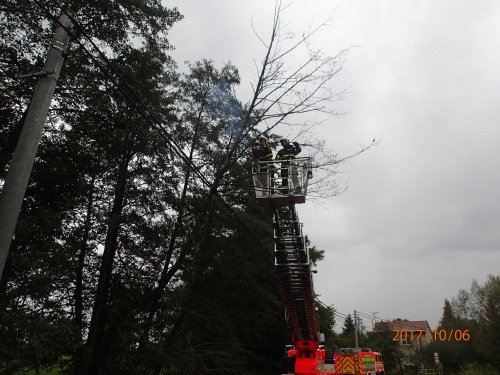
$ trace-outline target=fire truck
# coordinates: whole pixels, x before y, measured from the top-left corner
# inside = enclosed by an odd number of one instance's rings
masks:
[[[272,207],[275,249],[275,266],[284,296],[285,308],[285,319],[291,333],[292,344],[286,347],[286,360],[287,374],[302,375],[331,375],[354,374],[372,375],[383,374],[383,366],[380,354],[373,352],[359,352],[357,360],[351,366],[359,372],[339,372],[335,362],[339,360],[347,366],[350,361],[346,355],[333,353],[324,349],[324,337],[319,332],[319,324],[314,301],[314,290],[310,259],[296,209],[294,204],[305,203],[307,192],[308,179],[312,177],[310,158],[298,158],[290,160],[273,161],[273,166],[269,168],[269,161],[255,162],[252,171],[256,200]]]
[[[335,366],[336,374],[341,375],[384,375],[385,372],[382,357],[380,353],[371,351],[370,349],[364,348],[343,348],[337,353],[335,353]]]

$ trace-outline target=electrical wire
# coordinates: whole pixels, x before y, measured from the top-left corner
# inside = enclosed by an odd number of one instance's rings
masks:
[[[146,115],[145,118],[172,149],[193,172],[199,177],[203,184],[207,186],[213,194],[235,219],[238,223],[264,251],[268,250],[260,240],[242,220],[235,211],[216,190],[213,186],[198,168],[191,161],[172,137],[162,125],[155,115],[130,86],[122,75],[88,35],[86,31],[70,13],[61,5],[55,0],[50,0],[56,5],[70,18],[73,24],[98,53],[101,58],[118,79],[125,87],[129,91],[127,92],[107,70],[103,68],[101,64],[97,59],[78,38],[72,39],[77,42],[79,46],[90,58],[95,65],[122,93],[129,102],[139,111],[141,115]],[[69,34],[74,36],[74,33],[59,22],[59,20],[38,0],[33,1],[47,13],[49,17],[53,20]]]
[[[406,329],[415,330],[415,326],[410,324],[404,321],[393,321],[395,320],[376,318],[372,313],[372,315],[365,313],[356,310],[356,315],[362,318],[371,320],[373,322],[378,322],[382,323],[389,324],[394,327],[398,327],[402,329]],[[349,316],[353,317],[352,313],[343,313],[338,311],[331,306],[327,305],[318,299],[315,299],[319,304],[326,308],[333,309],[333,313],[336,318],[346,319]]]
[[[365,319],[371,320],[372,322],[376,322],[384,324],[389,324],[393,327],[398,327],[401,329],[415,330],[415,326],[403,320],[399,321],[394,321],[394,319],[388,319],[376,318],[372,313],[372,315],[365,313],[356,310],[356,315],[360,316]],[[342,315],[347,316],[344,314],[340,314]]]
[[[267,251],[267,249],[246,224],[242,220],[236,212],[214,188],[213,186],[194,163],[192,162],[173,138],[163,126],[156,116],[141,99],[128,83],[122,75],[95,43],[85,30],[72,15],[65,10],[64,7],[55,0],[51,0],[64,13],[70,18],[73,24],[78,30],[92,46],[104,62],[117,78],[116,80],[102,65],[97,59],[78,38],[74,38],[75,34],[70,30],[60,23],[58,19],[38,0],[33,1],[46,12],[48,16],[67,32],[73,36],[73,40],[77,42],[79,46],[90,58],[94,64],[119,90],[125,97],[145,118],[172,149],[182,160],[200,179],[204,185],[212,191],[214,195],[235,218],[240,225],[262,249]],[[357,315],[369,320],[387,323],[391,323],[391,325],[401,327],[414,328],[413,326],[406,324],[402,321],[395,322],[388,319],[381,319],[368,314],[356,311]],[[341,313],[334,309],[334,316],[341,318],[347,318],[350,314]],[[319,301],[323,306],[331,308],[320,301]],[[119,84],[120,82],[125,86],[126,90]]]

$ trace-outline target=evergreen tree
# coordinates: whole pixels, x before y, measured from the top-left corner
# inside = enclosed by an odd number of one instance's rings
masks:
[[[492,366],[500,367],[500,358],[498,354],[500,351],[500,276],[494,276],[490,275],[487,280],[483,288],[484,294],[484,304],[483,308],[484,314],[480,322],[481,328],[480,330],[483,340],[482,352]]]
[[[442,318],[439,324],[439,328],[441,329],[450,330],[456,327],[456,318],[454,315],[451,304],[448,300],[449,299],[445,299],[444,305],[443,314]]]
[[[292,115],[325,110],[325,103],[333,97],[320,98],[323,86],[338,70],[337,60],[313,52],[299,70],[284,71],[279,50],[279,10],[275,16],[272,37],[252,101],[244,106],[234,95],[240,78],[236,67],[229,63],[219,69],[206,59],[190,65],[188,74],[180,75],[169,55],[168,29],[182,18],[177,9],[166,9],[159,0],[103,2],[74,0],[67,3],[78,15],[69,50],[37,156],[8,261],[0,286],[0,366],[0,371],[11,374],[21,369],[72,368],[74,373],[137,373],[192,374],[277,373],[278,360],[288,339],[283,318],[283,304],[273,267],[271,212],[255,203],[250,172],[249,142],[264,131],[269,132]],[[61,11],[56,2],[43,0],[33,2],[8,0],[1,5],[0,52],[1,83],[0,90],[0,178],[4,178],[33,91],[34,81],[18,79],[19,74],[39,70],[52,32],[51,15],[57,16]],[[310,247],[313,264],[323,258],[323,251]],[[323,179],[314,179],[328,192],[337,191]],[[87,35],[105,52],[106,59],[95,50]],[[337,159],[331,156],[323,167],[336,167]],[[95,59],[89,58],[80,44],[90,49]],[[333,319],[327,319],[326,331],[331,330]],[[301,43],[310,52],[306,37]],[[294,43],[285,54],[297,48]]]
[[[449,371],[458,371],[462,368],[464,373],[475,371],[478,367],[473,364],[479,362],[481,368],[491,366],[498,366],[498,334],[499,330],[498,323],[498,302],[500,298],[499,290],[500,280],[499,276],[489,276],[484,285],[480,285],[477,281],[473,281],[469,290],[460,290],[457,297],[452,298],[451,302],[445,300],[442,318],[438,330],[445,330],[449,335],[454,331],[454,336],[448,341],[435,341],[425,348],[425,354],[427,358],[431,358],[434,352],[438,352],[444,367]]]
[[[344,324],[342,328],[342,334],[345,336],[349,336],[354,335],[355,330],[355,326],[354,321],[350,314],[348,314],[344,321]]]
[[[158,172],[151,173],[152,150],[161,153],[159,157],[164,160],[167,154],[158,141],[151,141],[149,125],[107,80],[83,51],[78,49],[73,38],[40,147],[2,282],[1,319],[2,334],[10,339],[2,341],[0,350],[7,374],[22,366],[41,366],[58,362],[63,354],[78,361],[83,338],[87,333],[95,285],[101,285],[96,276],[113,275],[102,268],[99,247],[130,250],[114,263],[126,263],[130,275],[140,266],[129,260],[136,250],[125,240],[130,237],[140,247],[137,230],[117,232],[114,228],[145,229],[143,224],[153,217],[159,232],[166,226],[157,220],[157,213],[141,211],[141,215],[135,214],[129,203],[147,197],[153,211],[158,187],[166,197],[170,189],[152,183],[147,190],[142,188],[149,177],[158,182]],[[157,114],[167,114],[169,97],[161,94],[173,77],[169,72],[173,64],[165,53],[169,47],[165,32],[180,16],[176,9],[168,10],[156,2],[140,4],[124,1],[109,8],[102,7],[102,3],[75,2],[70,6],[79,13],[78,20],[101,46],[107,46],[112,60],[142,97],[154,103]],[[42,62],[53,26],[44,20],[47,9],[55,15],[61,11],[43,0],[40,5],[29,2],[8,2],[2,5],[1,49],[10,57],[2,60],[2,124],[0,142],[2,178],[16,141],[34,82],[17,78],[20,74],[35,71]],[[126,273],[113,272],[124,276],[115,279],[112,284],[115,289],[127,277]],[[101,299],[106,310],[111,302],[106,291]],[[163,171],[165,181],[175,184],[165,167]],[[149,33],[156,30],[157,38],[151,40]],[[109,202],[115,200],[114,208],[110,211]],[[94,22],[97,13],[101,22]]]

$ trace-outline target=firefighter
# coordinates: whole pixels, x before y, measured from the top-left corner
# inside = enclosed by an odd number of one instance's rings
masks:
[[[257,174],[254,176],[254,180],[255,186],[258,196],[266,195],[270,195],[270,185],[268,175],[268,170],[271,177],[272,177],[274,165],[272,161],[273,161],[273,154],[267,138],[265,136],[261,136],[258,143],[253,143],[251,147],[252,153],[253,158],[257,161],[255,170]]]
[[[296,142],[290,143],[288,139],[284,138],[280,140],[280,143],[283,148],[279,150],[276,156],[276,160],[281,161],[280,171],[280,175],[282,179],[282,187],[279,191],[283,194],[288,194],[288,176],[291,175],[292,179],[292,188],[295,193],[301,193],[301,188],[298,182],[298,173],[294,165],[290,163],[290,160],[295,159],[295,156],[301,152],[301,146]]]
[[[259,143],[254,143],[252,146],[252,154],[254,158],[260,162],[258,168],[259,172],[265,173],[272,164],[273,163],[261,163],[267,161],[273,161],[273,154],[267,138],[262,135],[259,139]]]

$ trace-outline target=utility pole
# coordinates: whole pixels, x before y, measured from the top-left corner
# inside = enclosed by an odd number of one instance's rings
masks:
[[[356,310],[354,310],[354,316],[355,340],[355,349],[358,349],[358,319]]]
[[[378,314],[378,312],[372,312],[371,314],[373,315],[372,322],[372,330],[374,330],[376,319],[376,314]]]
[[[55,29],[51,43],[47,53],[47,57],[42,71],[22,76],[22,78],[31,77],[39,77],[13,157],[5,181],[0,197],[0,279],[2,276],[4,268],[27,186],[44,126],[63,63],[65,54],[70,37],[67,31],[72,25],[70,18],[63,12],[59,18],[59,26]]]

